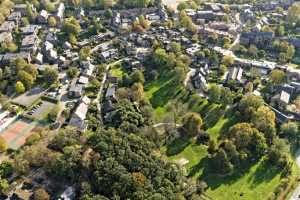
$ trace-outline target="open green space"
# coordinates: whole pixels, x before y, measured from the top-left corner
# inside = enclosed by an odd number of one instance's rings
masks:
[[[113,65],[111,69],[110,70],[110,74],[115,77],[122,78],[122,77],[125,73],[121,66],[122,65]]]
[[[187,175],[195,179],[199,178],[205,181],[210,186],[206,193],[209,197],[215,200],[230,199],[248,200],[259,199],[267,199],[280,183],[281,177],[280,178],[281,173],[276,168],[271,166],[262,159],[258,162],[253,164],[249,163],[248,165],[244,166],[239,169],[235,170],[233,174],[225,177],[224,176],[220,176],[212,172],[207,152],[207,147],[204,145],[200,145],[188,138],[179,138],[167,147],[162,148],[162,150],[170,161],[177,162],[182,159],[190,161],[185,166]],[[215,126],[207,130],[210,135],[215,139],[218,137],[220,131],[233,121],[235,119],[221,118]],[[294,166],[293,171],[294,174],[299,174],[299,170]]]
[[[165,115],[167,110],[166,109],[167,104],[171,101],[174,102],[181,98],[185,95],[185,91],[181,85],[179,84],[174,84],[174,74],[168,71],[164,71],[159,73],[160,74],[157,80],[149,82],[146,83],[144,88],[146,97],[150,101],[152,105],[155,110],[155,115],[156,119],[162,119]]]

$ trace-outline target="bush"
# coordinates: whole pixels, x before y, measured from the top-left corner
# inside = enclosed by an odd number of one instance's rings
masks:
[[[35,133],[33,134],[26,139],[26,145],[33,145],[34,144],[41,139],[41,135],[39,133]]]

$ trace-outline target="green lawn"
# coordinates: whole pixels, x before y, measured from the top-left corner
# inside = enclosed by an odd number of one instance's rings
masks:
[[[125,72],[124,71],[120,65],[115,65],[113,66],[112,66],[110,70],[110,74],[115,77],[122,78]]]
[[[236,171],[232,175],[225,177],[220,176],[212,172],[209,163],[206,149],[208,148],[204,145],[199,145],[190,139],[186,138],[181,138],[176,140],[168,146],[163,148],[162,151],[167,155],[167,159],[175,162],[181,159],[186,159],[190,162],[185,165],[187,175],[195,179],[199,178],[206,181],[209,186],[209,188],[206,193],[210,197],[215,200],[222,200],[226,199],[235,200],[254,200],[252,199],[266,200],[280,183],[280,173],[276,168],[269,165],[269,164],[262,160],[254,164],[249,164]],[[217,138],[222,130],[225,130],[237,121],[235,118],[227,118],[223,116],[219,120],[213,127],[206,129],[212,138],[217,140]],[[294,174],[299,174],[299,169],[294,166],[293,171]]]
[[[154,115],[155,113],[155,117],[158,121],[164,117],[166,113],[166,107],[170,101],[176,101],[182,97],[183,94],[184,96],[184,91],[181,85],[174,85],[174,77],[172,72],[164,71],[166,72],[161,72],[160,75],[157,80],[149,82],[146,83],[144,88],[146,97],[151,103],[153,107],[155,110]]]

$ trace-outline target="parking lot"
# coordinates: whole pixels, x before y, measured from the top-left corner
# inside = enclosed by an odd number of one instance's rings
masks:
[[[44,95],[45,91],[43,89],[39,88],[34,88],[29,91],[19,96],[14,99],[13,99],[12,103],[23,106],[23,107],[27,108],[29,107],[42,96]]]
[[[56,105],[56,104],[46,101],[42,101],[40,102],[36,105],[29,111],[28,110],[27,115],[31,116],[32,117],[37,120],[43,120],[48,114]]]

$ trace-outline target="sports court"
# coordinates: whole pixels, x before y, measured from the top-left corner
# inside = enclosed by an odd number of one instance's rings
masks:
[[[0,136],[2,136],[10,149],[15,149],[15,150],[21,147],[26,142],[26,138],[30,136],[33,132],[32,131],[37,125],[37,123],[29,120],[23,119],[17,119],[17,120],[7,127],[7,128],[0,132]]]

